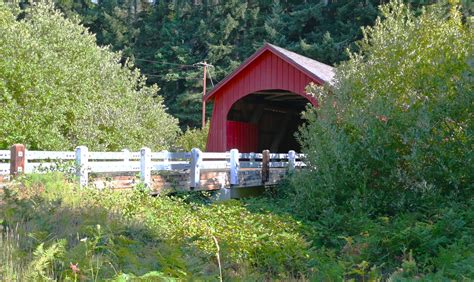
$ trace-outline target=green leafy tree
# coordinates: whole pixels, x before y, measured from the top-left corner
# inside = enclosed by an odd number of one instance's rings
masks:
[[[82,23],[97,35],[97,40],[100,45],[110,45],[113,50],[121,50],[124,57],[133,59],[135,64],[148,76],[147,85],[157,83],[162,89],[161,93],[171,113],[180,119],[182,128],[199,126],[202,89],[202,69],[192,65],[205,60],[216,67],[210,70],[214,81],[221,80],[267,41],[326,63],[335,64],[348,59],[347,49],[353,52],[357,50],[356,41],[362,38],[361,26],[371,26],[379,14],[377,6],[388,1],[381,0],[313,1],[278,1],[260,0],[250,1],[230,0],[226,1],[218,0],[183,1],[168,0],[151,2],[146,0],[100,0],[96,5],[87,0],[55,0],[56,5],[69,16],[79,13]],[[417,9],[437,1],[433,0],[409,0],[408,3]],[[463,0],[465,17],[472,13],[472,1]],[[210,79],[207,84],[212,87]]]
[[[176,119],[167,114],[162,98],[156,95],[158,89],[157,85],[146,86],[145,79],[130,62],[121,63],[122,54],[111,52],[108,47],[97,47],[95,36],[79,23],[78,18],[65,19],[60,12],[47,5],[34,5],[24,11],[23,19],[18,20],[16,12],[0,3],[0,121],[0,147],[5,148],[14,143],[24,143],[31,149],[49,149],[53,150],[72,149],[78,145],[86,145],[95,150],[118,150],[124,148],[137,149],[145,145],[157,150],[169,147],[179,130]]]
[[[457,4],[451,3],[449,13],[444,5],[435,5],[422,9],[420,15],[398,0],[381,7],[381,16],[373,27],[363,28],[364,38],[358,43],[361,51],[350,54],[350,60],[339,67],[333,89],[321,90],[313,86],[309,89],[318,96],[321,107],[306,114],[310,124],[302,130],[300,138],[311,163],[317,168],[309,174],[309,178],[295,178],[293,198],[299,211],[321,211],[325,208],[338,209],[361,209],[384,214],[392,214],[402,210],[422,209],[428,205],[436,205],[436,197],[452,197],[469,200],[473,195],[474,139],[473,132],[474,74],[474,36],[472,22],[464,22]],[[319,216],[315,212],[309,216]]]

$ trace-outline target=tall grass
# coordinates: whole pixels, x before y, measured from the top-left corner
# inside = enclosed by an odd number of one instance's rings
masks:
[[[18,259],[18,255],[20,246],[20,238],[18,232],[16,232],[18,226],[17,224],[15,230],[7,226],[0,226],[1,235],[0,238],[1,262],[0,267],[0,281],[21,281],[26,270],[25,262]]]
[[[0,216],[3,221],[3,244],[2,271],[5,280],[84,280],[101,281],[105,279],[134,279],[141,276],[190,280],[216,280],[243,277],[255,280],[279,278],[284,279],[298,279],[309,275],[308,260],[308,245],[301,225],[290,217],[250,212],[243,202],[234,201],[211,203],[188,197],[152,197],[142,190],[120,192],[108,190],[78,189],[74,183],[69,183],[59,172],[40,175],[29,175],[22,178],[14,185],[5,191],[0,208]]]

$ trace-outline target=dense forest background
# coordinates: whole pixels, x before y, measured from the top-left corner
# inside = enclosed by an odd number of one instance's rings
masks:
[[[346,0],[342,1],[328,0],[285,0],[281,1],[267,0],[164,0],[55,0],[56,6],[69,17],[78,15],[84,25],[97,35],[97,40],[100,45],[110,45],[114,51],[122,51],[124,59],[129,58],[147,75],[149,84],[158,84],[170,113],[179,118],[181,126],[199,127],[200,123],[200,112],[202,92],[202,69],[194,64],[205,60],[214,66],[210,71],[208,78],[210,87],[234,69],[265,42],[269,42],[332,65],[347,59],[346,49],[356,50],[355,41],[362,37],[361,26],[372,26],[378,14],[378,5],[388,2],[383,0]],[[411,0],[410,4],[417,9],[436,0]],[[470,9],[465,1],[465,14]]]

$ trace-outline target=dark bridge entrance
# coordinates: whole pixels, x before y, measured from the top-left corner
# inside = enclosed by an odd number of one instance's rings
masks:
[[[244,97],[233,104],[227,116],[227,149],[233,148],[237,148],[242,152],[260,152],[268,148],[272,152],[287,152],[290,150],[300,150],[300,146],[295,137],[295,133],[302,124],[301,113],[305,108],[306,104],[310,102],[302,96],[291,92],[280,90],[267,90],[253,93]]]

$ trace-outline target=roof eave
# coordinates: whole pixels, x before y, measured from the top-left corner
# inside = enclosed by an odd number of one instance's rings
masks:
[[[267,50],[269,50],[270,47],[266,42],[265,45],[258,50],[236,69],[230,74],[227,76],[221,81],[208,93],[202,98],[207,102],[207,101],[213,97],[216,92],[220,89],[229,81],[239,73],[256,59]]]

